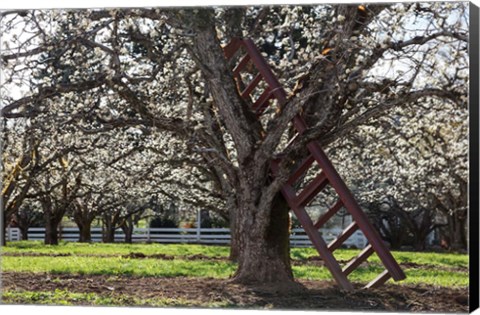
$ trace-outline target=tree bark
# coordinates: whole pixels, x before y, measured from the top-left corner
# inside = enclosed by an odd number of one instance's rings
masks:
[[[124,220],[123,224],[121,224],[120,228],[121,228],[125,235],[125,243],[132,243],[132,237],[134,225],[133,222],[133,220],[130,215],[129,217],[128,217]]]
[[[19,227],[21,234],[21,239],[24,240],[28,240],[28,231],[29,227],[27,226],[19,226]]]
[[[91,242],[91,225],[92,221],[85,221],[80,224],[76,223],[79,228],[79,242],[85,242],[83,243]]]
[[[49,245],[59,245],[59,238],[58,231],[59,225],[66,211],[65,205],[61,204],[61,208],[54,206],[50,198],[46,196],[46,197],[42,198],[41,202],[44,214],[45,224],[45,235],[44,244]]]
[[[454,213],[451,217],[451,223],[450,225],[451,229],[450,230],[451,244],[450,248],[455,251],[467,249],[467,245],[464,237],[465,221],[462,216],[463,215],[458,213],[461,211],[454,211]]]
[[[109,222],[105,222],[104,220],[103,231],[103,236],[102,234],[103,242],[106,243],[114,243],[115,239],[115,226]]]
[[[45,241],[43,242],[47,245],[58,245],[59,243],[58,230],[58,226],[59,224],[52,219],[47,219],[46,217],[45,237]]]
[[[74,213],[73,218],[79,229],[79,242],[91,242],[91,224],[95,218],[95,214],[91,212],[80,203],[78,202],[74,209]]]
[[[233,262],[238,262],[239,254],[241,250],[240,240],[239,236],[239,232],[237,230],[237,226],[235,223],[236,219],[235,212],[236,214],[236,209],[232,207],[231,209],[230,207],[230,234],[231,238],[230,245],[230,250],[229,259]]]
[[[1,228],[3,235],[2,233],[1,242],[1,246],[6,246],[6,230],[8,225],[9,225],[11,218],[12,220],[13,213],[10,215],[9,215],[4,211],[2,211],[3,221],[2,228]]]
[[[265,226],[263,231],[254,230],[249,233],[244,232],[250,230],[250,224],[255,214],[241,209],[240,208],[236,216],[237,220],[238,230],[243,232],[236,235],[237,241],[238,268],[233,278],[234,282],[246,284],[278,283],[279,287],[288,287],[292,285],[293,281],[293,275],[290,260],[290,246],[289,241],[290,227],[289,208],[282,196],[279,193],[275,198],[271,211],[271,217],[268,226]]]

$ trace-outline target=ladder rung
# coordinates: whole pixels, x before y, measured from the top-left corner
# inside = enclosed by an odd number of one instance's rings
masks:
[[[339,236],[328,245],[329,250],[332,252],[342,245],[358,228],[358,226],[356,222],[352,222]]]
[[[270,88],[267,88],[260,96],[255,102],[253,105],[253,110],[254,110],[259,114],[262,112],[268,103],[268,101],[273,97],[273,93],[272,95]]]
[[[315,179],[310,182],[301,192],[298,196],[296,200],[296,205],[301,206],[306,206],[328,183],[328,180],[323,172],[320,173],[320,174],[315,177]]]
[[[311,165],[315,159],[314,158],[312,155],[309,155],[308,157],[304,159],[300,165],[292,174],[288,180],[287,183],[291,185],[295,183],[301,175],[303,175],[305,172]]]
[[[353,290],[353,286],[349,281],[345,275],[344,275],[340,266],[331,252],[329,251],[325,242],[318,231],[314,227],[309,215],[307,213],[303,207],[298,207],[294,204],[295,196],[295,192],[293,188],[287,184],[282,187],[282,194],[289,204],[305,231],[312,243],[320,255],[326,266],[330,271],[337,282],[342,289],[350,291]]]
[[[245,67],[250,60],[250,55],[246,54],[247,55],[243,56],[238,65],[234,68],[233,73],[234,76],[237,76]]]
[[[244,98],[248,96],[254,89],[258,84],[260,81],[262,77],[260,73],[258,73],[255,77],[249,84],[241,94],[241,97]]]
[[[391,276],[387,269],[382,272],[382,273],[364,287],[367,289],[372,288],[375,288],[385,283]]]
[[[319,218],[317,221],[314,225],[315,228],[318,229],[326,223],[335,213],[339,211],[339,210],[343,205],[343,203],[341,199],[337,199],[339,200],[334,204],[332,208],[331,208],[321,216]]]
[[[370,244],[367,246],[352,260],[343,268],[344,275],[348,275],[354,270],[371,255],[374,251],[373,247]]]

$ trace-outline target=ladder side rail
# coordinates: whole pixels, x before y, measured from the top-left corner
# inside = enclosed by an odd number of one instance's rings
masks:
[[[287,94],[283,88],[280,84],[278,80],[271,70],[270,66],[267,63],[254,43],[251,39],[243,39],[243,44],[252,61],[255,65],[257,69],[262,75],[264,79],[270,87],[273,93],[279,102],[279,105],[282,106],[286,103],[287,99]]]
[[[238,50],[240,47],[242,43],[242,40],[239,38],[234,38],[224,47],[223,48],[224,54],[227,59],[231,59]]]
[[[350,213],[374,249],[380,259],[396,281],[405,279],[405,275],[392,255],[383,242],[383,241],[378,233],[371,224],[363,211],[359,207],[352,194],[324,152],[316,141],[311,141],[307,146],[312,154],[314,155],[328,179],[342,200],[346,208]]]

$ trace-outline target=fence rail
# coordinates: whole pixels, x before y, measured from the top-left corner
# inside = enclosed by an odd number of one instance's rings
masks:
[[[132,236],[132,242],[173,243],[188,243],[225,245],[230,244],[230,229],[226,228],[134,228]],[[312,244],[302,228],[296,228],[291,230],[290,241],[291,247],[310,247]],[[59,231],[59,239],[66,241],[75,242],[79,240],[79,228],[61,228]],[[367,242],[366,239],[360,231],[356,231],[344,244],[349,247],[364,248]],[[45,228],[30,228],[28,231],[28,239],[44,241],[45,236]],[[321,229],[320,232],[327,243],[335,239],[342,231],[342,229]],[[19,228],[7,228],[6,237],[6,241],[17,241],[21,240],[21,234]],[[102,228],[91,228],[91,238],[92,242],[102,242]],[[125,242],[125,234],[120,230],[116,230],[114,238],[115,242]]]

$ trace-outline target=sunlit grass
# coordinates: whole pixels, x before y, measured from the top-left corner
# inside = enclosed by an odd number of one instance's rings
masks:
[[[459,267],[468,268],[469,256],[464,254],[450,253],[413,252],[392,251],[392,254],[399,263],[412,263],[432,266],[453,267]],[[315,249],[311,248],[294,248],[290,250],[292,259],[304,260],[314,256],[319,256]],[[334,252],[334,254],[337,260],[348,260],[357,255],[361,250],[347,249],[339,249]],[[380,263],[380,259],[374,254],[369,259],[370,262]]]
[[[19,241],[17,242],[10,242],[6,247],[2,247],[2,252],[7,253],[33,253],[56,254],[89,255],[127,255],[133,252],[139,252],[148,255],[156,255],[160,254],[172,256],[180,256],[203,255],[210,257],[228,257],[229,253],[229,248],[225,246],[216,246],[189,244],[159,244],[155,243],[149,244],[142,243],[138,244],[132,244],[116,243],[112,244],[102,243],[86,243],[64,242],[57,246],[45,245],[39,241]]]
[[[75,274],[129,276],[154,277],[203,277],[223,279],[229,278],[237,268],[237,264],[227,261],[197,260],[188,260],[176,259],[172,260],[152,259],[129,259],[118,257],[89,257],[79,256],[57,257],[42,256],[38,257],[13,257],[7,256],[2,259],[2,271],[21,272],[38,272],[56,274]],[[468,272],[451,271],[436,269],[404,268],[407,278],[399,284],[423,284],[439,286],[459,287],[468,286]],[[333,280],[330,272],[324,267],[306,264],[293,266],[294,277],[298,279],[319,280]],[[368,283],[384,270],[382,266],[375,264],[367,267],[361,267],[354,271],[348,278],[352,281],[362,283]]]
[[[144,276],[171,277],[185,276],[186,277],[199,277],[228,278],[235,270],[235,264],[228,262],[224,262],[193,260],[184,260],[176,259],[172,260],[150,259],[132,259],[117,257],[89,257],[79,256],[57,257],[44,256],[36,257],[11,257],[7,256],[2,258],[2,271],[29,272],[44,272],[56,274],[79,274],[102,275],[121,275]]]
[[[225,246],[213,246],[189,244],[135,244],[73,243],[63,242],[57,246],[44,245],[37,241],[23,241],[19,242],[10,242],[7,247],[2,247],[2,253],[70,254],[70,256],[53,257],[49,256],[16,256],[2,255],[1,266],[3,271],[57,273],[148,276],[171,277],[181,276],[196,277],[229,278],[234,272],[238,265],[227,260],[229,248]],[[412,263],[423,267],[417,268],[411,266],[403,267],[408,278],[400,284],[416,284],[420,283],[443,286],[468,286],[468,272],[454,268],[468,268],[468,255],[447,253],[391,252],[399,263]],[[293,268],[294,276],[299,279],[324,280],[332,280],[331,274],[326,268],[306,263],[306,259],[318,255],[313,248],[292,248],[291,253],[292,259],[297,262]],[[356,269],[349,277],[351,281],[367,283],[384,270],[379,259],[375,254],[369,258],[370,266]],[[165,255],[176,258],[172,260],[162,259],[131,259],[121,257],[132,253],[141,253],[145,255]],[[359,250],[337,249],[334,254],[338,261],[346,261],[358,254]],[[209,257],[224,258],[220,260],[190,260],[185,258],[200,255]]]
[[[214,257],[227,258],[229,254],[229,247],[225,246],[202,245],[192,244],[129,244],[117,243],[113,244],[97,243],[86,243],[64,242],[57,246],[44,245],[41,241],[20,241],[18,242],[11,242],[5,247],[1,247],[2,253],[33,253],[56,254],[87,255],[111,255],[116,256],[127,255],[131,253],[142,253],[146,255],[156,255],[160,254],[177,257],[182,257],[196,255],[203,255],[209,257]],[[406,252],[392,251],[393,255],[399,263],[413,263],[432,266],[455,267],[459,267],[468,268],[468,255],[463,254],[447,253],[411,252]],[[291,248],[291,257],[295,260],[304,260],[310,257],[319,255],[313,248]],[[337,260],[348,260],[358,254],[361,250],[347,249],[338,249],[334,253]],[[380,261],[376,255],[372,255],[368,261],[380,263]]]

